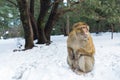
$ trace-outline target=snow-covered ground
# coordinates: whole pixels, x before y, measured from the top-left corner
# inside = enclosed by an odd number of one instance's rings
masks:
[[[92,35],[96,50],[95,60],[95,64],[94,69],[92,72],[82,75],[78,75],[73,72],[72,71],[67,64],[66,60],[67,54],[66,45],[66,41],[67,37],[62,36],[64,35],[56,36],[52,36],[52,44],[48,46],[44,45],[38,45],[36,44],[37,47],[34,47],[33,49],[25,51],[21,51],[13,52],[13,50],[17,48],[18,43],[20,43],[24,45],[24,40],[20,38],[8,39],[5,40],[1,39],[0,40],[0,80],[120,80],[120,33],[114,33],[114,39],[111,39],[111,33],[102,33],[98,35],[97,35],[93,33]]]

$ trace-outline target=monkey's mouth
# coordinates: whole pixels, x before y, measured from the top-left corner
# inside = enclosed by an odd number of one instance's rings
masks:
[[[89,39],[89,35],[87,34],[82,35],[83,38],[81,38],[85,41]]]
[[[88,34],[84,34],[84,36],[83,34],[84,38],[88,38]]]
[[[83,41],[85,41],[89,40],[89,36],[87,35],[82,35],[84,34],[80,35],[79,34],[79,39]]]

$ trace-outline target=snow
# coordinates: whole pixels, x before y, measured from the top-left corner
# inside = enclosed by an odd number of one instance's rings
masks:
[[[107,32],[108,33],[102,33],[98,35],[92,33],[92,35],[96,50],[95,59],[95,63],[94,70],[91,72],[86,74],[80,75],[78,75],[73,72],[72,71],[68,65],[66,61],[67,55],[66,45],[66,41],[67,37],[65,37],[62,35],[56,36],[52,36],[52,44],[48,46],[35,44],[37,46],[30,50],[22,51],[18,52],[20,51],[13,52],[13,50],[18,48],[18,43],[24,45],[24,39],[20,38],[6,39],[0,39],[0,80],[120,80],[120,33],[114,33],[114,39],[111,39],[111,33]]]

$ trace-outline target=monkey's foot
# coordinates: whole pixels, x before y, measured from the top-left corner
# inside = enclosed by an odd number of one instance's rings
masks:
[[[85,73],[78,69],[75,69],[74,72],[79,75],[84,75]]]

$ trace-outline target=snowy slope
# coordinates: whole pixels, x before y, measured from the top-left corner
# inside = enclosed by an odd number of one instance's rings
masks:
[[[114,38],[112,41],[110,38],[111,34],[109,33],[101,33],[100,35],[92,34],[93,39],[95,46],[96,49],[95,62],[94,70],[91,72],[87,74],[83,75],[78,75],[73,72],[72,71],[67,64],[66,59],[67,55],[66,44],[66,39],[68,38],[61,35],[59,36],[52,36],[52,44],[48,46],[44,45],[35,45],[38,46],[30,50],[24,51],[18,52],[20,51],[14,52],[12,51],[17,48],[18,43],[20,43],[24,45],[24,40],[19,38],[20,39],[17,38],[4,40],[0,40],[0,80],[120,80],[120,33],[114,33]]]

